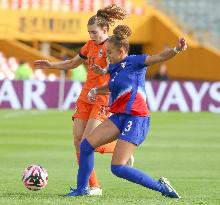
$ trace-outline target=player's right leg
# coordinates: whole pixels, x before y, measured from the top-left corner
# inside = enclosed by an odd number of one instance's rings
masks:
[[[100,196],[102,195],[102,190],[96,176],[94,171],[93,171],[89,179],[90,190],[89,191],[89,195],[93,195]],[[87,122],[87,124],[84,130],[84,131],[83,135],[82,140],[87,136],[92,133],[93,130],[100,124],[101,124],[101,121],[97,119],[92,119],[90,118]]]
[[[74,118],[73,125],[73,137],[74,145],[76,153],[79,153],[80,151],[80,145],[84,131],[87,124],[87,120],[83,120],[78,118]]]
[[[74,145],[76,152],[77,161],[79,164],[80,156],[80,144],[83,138],[84,134],[85,134],[88,132],[93,130],[97,125],[101,123],[102,122],[93,123],[93,125],[92,127],[89,118],[89,117],[91,110],[91,105],[84,102],[80,100],[77,101],[76,110],[72,118],[73,118],[73,127]],[[93,170],[90,177],[89,182],[92,191],[93,190],[92,195],[102,195],[102,190],[100,190],[100,186],[97,179],[95,171]],[[97,187],[98,189],[96,190],[92,187]],[[97,190],[100,192],[97,194]],[[94,190],[95,192],[95,194],[93,194]],[[88,129],[92,128],[91,129],[91,130]]]
[[[108,106],[102,105],[101,105],[98,103],[92,105],[92,109],[90,114],[89,119],[96,120],[98,120],[100,122],[99,124],[109,117],[110,116],[110,112],[108,110]],[[115,144],[116,146],[116,141],[109,143],[96,148],[95,152],[98,152],[102,154],[107,153],[112,153],[114,152]],[[95,129],[89,129],[89,131],[93,130]],[[87,136],[88,136],[88,134],[84,135]]]
[[[110,114],[108,106],[102,105],[101,105],[98,103],[92,105],[91,111],[88,122],[87,127],[86,127],[84,136],[88,136],[93,129],[94,131],[94,127],[97,127],[99,121],[99,124],[109,117],[110,117]],[[113,154],[116,144],[117,141],[113,141],[113,142],[102,145],[96,148],[95,152],[98,152],[102,154],[109,153]],[[133,167],[134,161],[134,157],[132,154],[131,157],[128,159],[127,164],[128,166]],[[91,126],[89,126],[90,120],[92,120],[96,123],[95,124],[91,122]],[[86,131],[88,130],[89,132]],[[97,126],[94,126],[95,125]]]
[[[89,177],[93,169],[94,165],[94,154],[95,148],[104,144],[109,143],[115,140],[120,133],[119,129],[108,119],[101,124],[85,139],[81,142],[80,149],[81,154],[79,167],[77,179],[77,188],[73,190],[69,193],[64,196],[77,196],[88,195],[88,185]],[[105,134],[108,133],[108,135]]]

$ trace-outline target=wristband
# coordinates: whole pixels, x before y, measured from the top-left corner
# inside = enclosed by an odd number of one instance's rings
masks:
[[[93,88],[90,90],[94,92],[94,94],[97,94],[97,88]]]
[[[180,53],[180,50],[179,52],[175,46],[173,49],[173,50],[176,54]]]
[[[106,68],[104,69],[102,69],[103,74],[107,74],[108,73],[108,69]]]

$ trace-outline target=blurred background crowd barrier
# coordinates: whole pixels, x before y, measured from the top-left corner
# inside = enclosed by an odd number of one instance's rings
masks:
[[[160,82],[156,81],[146,81],[147,98],[148,104],[151,111],[160,111],[165,112],[170,111],[193,112],[197,112],[206,111],[220,113],[220,82],[216,82],[210,83],[211,82],[173,81],[164,81]],[[33,80],[21,81],[11,81],[7,80],[5,81],[0,81],[0,108],[25,109],[34,109],[45,110],[51,108],[58,108],[62,110],[73,109],[76,101],[82,88],[82,83],[78,81],[70,82],[72,81],[65,81],[64,90],[60,89],[60,84],[58,81],[54,82]],[[63,99],[59,99],[61,95]]]
[[[146,86],[148,95],[148,103],[152,111],[178,110],[183,111],[203,111],[219,112],[220,92],[219,84],[220,80],[220,11],[220,1],[216,0],[187,0],[183,1],[175,0],[0,0],[0,108],[30,109],[35,108],[41,109],[54,108],[66,109],[72,107],[65,105],[69,85],[78,85],[73,94],[71,103],[74,103],[76,98],[87,75],[87,65],[83,64],[76,69],[67,72],[50,69],[41,70],[33,68],[33,61],[40,59],[47,59],[51,61],[58,61],[73,58],[89,38],[87,30],[87,21],[98,9],[115,3],[128,11],[129,15],[125,21],[120,23],[124,23],[131,27],[133,33],[130,39],[130,54],[136,54],[147,53],[151,55],[175,46],[179,36],[185,36],[188,43],[188,50],[182,53],[164,64],[152,66],[148,69],[146,79],[151,80],[145,84],[153,86]],[[41,94],[36,94],[33,87],[41,84]],[[47,94],[53,105],[45,103],[42,99],[46,98]],[[14,103],[11,102],[11,96],[17,96]],[[31,98],[26,97],[29,90]],[[41,102],[42,107],[35,104]],[[53,91],[49,89],[54,86]]]

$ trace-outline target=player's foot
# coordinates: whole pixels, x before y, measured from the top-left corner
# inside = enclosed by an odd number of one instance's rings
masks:
[[[126,164],[128,166],[133,167],[134,161],[134,156],[132,154]]]
[[[69,197],[76,196],[82,196],[90,194],[88,193],[88,189],[84,189],[78,190],[80,189],[74,189],[70,188],[70,193],[69,193],[63,196]]]
[[[99,187],[90,187],[90,189],[88,193],[88,195],[98,196],[102,196],[102,189]]]
[[[176,191],[171,185],[170,183],[166,178],[162,177],[159,179],[159,182],[162,186],[163,187],[162,192],[161,192],[163,196],[173,198],[181,198],[180,196]]]

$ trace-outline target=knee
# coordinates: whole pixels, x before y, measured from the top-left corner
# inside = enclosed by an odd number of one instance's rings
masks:
[[[111,165],[111,172],[115,175],[119,177],[121,177],[122,176],[123,168],[125,166],[121,165]]]
[[[74,144],[76,148],[79,148],[80,147],[80,143],[82,138],[82,135],[80,135],[74,134]]]
[[[80,152],[82,153],[83,152],[89,154],[95,151],[94,150],[94,149],[91,145],[87,140],[88,139],[83,139],[80,145]]]

